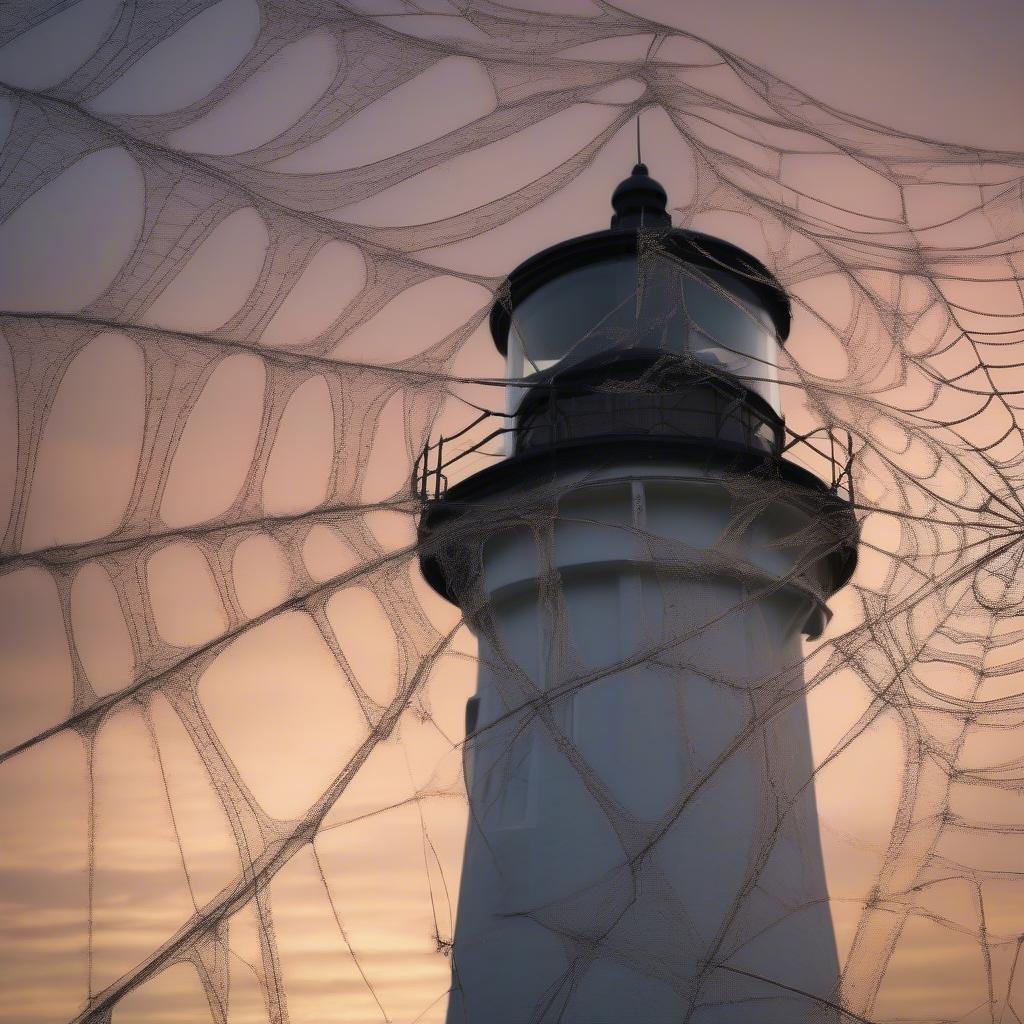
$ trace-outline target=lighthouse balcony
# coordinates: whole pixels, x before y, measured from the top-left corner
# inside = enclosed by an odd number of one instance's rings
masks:
[[[503,490],[517,478],[538,479],[558,470],[597,468],[606,460],[669,459],[784,477],[796,484],[853,505],[851,437],[823,426],[806,433],[795,433],[767,401],[743,381],[695,360],[633,351],[611,360],[606,356],[553,375],[536,375],[521,381],[514,414],[485,410],[459,431],[426,444],[416,463],[412,483],[415,496],[425,502],[442,502],[495,486]]]

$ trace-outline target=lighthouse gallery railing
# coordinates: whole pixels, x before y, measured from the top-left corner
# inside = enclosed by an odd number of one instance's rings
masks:
[[[730,403],[715,409],[711,419],[712,429],[690,434],[658,431],[658,440],[672,439],[718,445],[727,450],[738,451],[745,449],[769,458],[774,457],[794,462],[810,472],[830,491],[851,504],[854,500],[852,469],[854,458],[852,438],[848,432],[839,433],[823,426],[802,434],[790,430],[783,421],[753,413],[756,425],[750,426],[751,408],[743,407],[743,428],[751,434],[769,432],[774,435],[771,450],[760,446],[735,444],[736,404]],[[481,468],[479,461],[492,464],[508,458],[520,449],[519,443],[528,435],[535,437],[538,427],[536,422],[517,423],[515,415],[482,409],[477,417],[456,433],[442,436],[425,446],[416,461],[412,480],[414,494],[423,501],[443,499],[450,485]],[[567,416],[560,419],[561,439],[548,445],[529,444],[530,452],[552,451],[573,437],[572,418]],[[622,440],[650,440],[651,433],[620,432],[615,435]],[[579,433],[575,440],[601,442],[601,436],[589,431]],[[634,405],[630,411],[663,412],[661,405]],[[502,452],[488,451],[487,446],[502,440],[511,449]],[[487,432],[481,437],[470,439],[477,428]],[[469,441],[467,447],[457,444],[462,439]],[[697,411],[706,416],[707,410],[702,408]]]

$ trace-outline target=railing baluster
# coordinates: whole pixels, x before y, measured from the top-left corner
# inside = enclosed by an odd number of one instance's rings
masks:
[[[846,476],[847,489],[850,495],[850,499],[852,503],[852,439],[847,432],[847,439],[846,462],[844,471]]]

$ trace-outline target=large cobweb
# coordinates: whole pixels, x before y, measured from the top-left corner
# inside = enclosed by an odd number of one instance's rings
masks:
[[[1019,1021],[1024,1013],[1024,731],[1022,581],[1022,158],[903,135],[821,104],[735,54],[599,2],[580,15],[441,0],[334,3],[32,3],[8,4],[0,35],[7,131],[0,166],[5,443],[6,530],[0,557],[5,711],[2,765],[5,977],[0,1012],[5,1021],[441,1021],[451,985],[455,904],[466,823],[463,708],[474,683],[476,645],[465,625],[420,579],[411,473],[424,444],[503,404],[502,367],[485,332],[487,308],[514,263],[551,242],[603,226],[611,187],[629,171],[641,111],[646,161],[669,190],[674,223],[724,236],[760,257],[794,296],[794,328],[783,373],[786,420],[798,433],[822,424],[852,436],[861,561],[823,637],[804,647],[818,809],[843,979],[830,998],[848,1020]],[[705,996],[730,966],[726,951],[702,965]],[[463,460],[465,473],[486,463],[487,452]]]

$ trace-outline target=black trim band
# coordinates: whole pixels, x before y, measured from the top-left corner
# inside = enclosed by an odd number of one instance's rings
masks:
[[[504,493],[527,490],[554,478],[558,473],[582,469],[600,470],[604,465],[628,462],[678,462],[708,466],[749,475],[761,472],[822,497],[822,510],[848,519],[848,540],[829,555],[834,591],[847,584],[857,566],[859,530],[852,505],[806,469],[783,458],[720,441],[646,436],[604,438],[565,442],[547,449],[532,449],[484,469],[450,487],[443,498],[425,502],[419,524],[420,560],[423,575],[434,591],[452,603],[458,603],[444,575],[438,555],[431,550],[430,535],[437,529],[452,525],[463,513]]]

